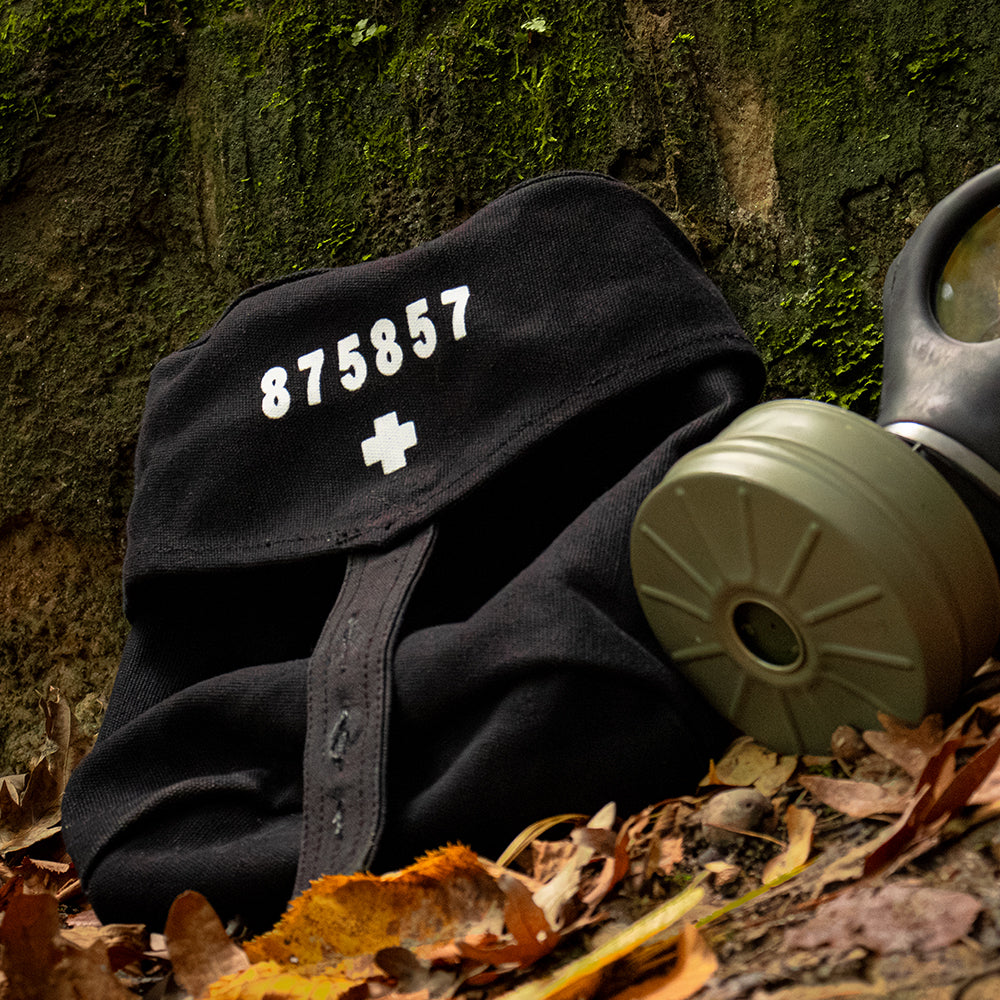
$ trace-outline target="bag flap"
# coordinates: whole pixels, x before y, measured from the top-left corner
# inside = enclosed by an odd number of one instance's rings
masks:
[[[753,352],[715,286],[704,275],[689,243],[654,204],[624,184],[598,174],[571,172],[525,181],[440,238],[390,258],[298,276],[245,293],[204,337],[161,361],[153,371],[139,442],[125,568],[126,584],[152,573],[242,566],[390,543],[423,524],[561,425],[610,398],[724,351]]]

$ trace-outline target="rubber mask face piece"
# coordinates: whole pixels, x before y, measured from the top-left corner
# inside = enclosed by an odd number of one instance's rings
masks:
[[[942,329],[950,338],[969,343],[979,343],[1000,339],[1000,207],[993,209],[977,222],[959,242],[946,264],[937,288],[935,299],[935,313]]]

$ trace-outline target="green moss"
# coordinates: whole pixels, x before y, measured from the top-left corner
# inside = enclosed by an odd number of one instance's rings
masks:
[[[44,126],[60,113],[59,105],[65,101],[56,91],[61,71],[85,51],[92,57],[87,71],[98,85],[93,95],[109,104],[145,91],[175,59],[176,41],[185,29],[181,11],[168,3],[166,12],[148,13],[152,5],[138,0],[68,0],[64,3],[32,3],[25,0],[0,0],[0,191],[6,189],[17,175],[26,152],[41,137]]]
[[[608,168],[618,152],[620,133],[631,98],[631,72],[618,43],[622,28],[616,8],[606,2],[527,4],[498,0],[474,0],[437,9],[418,4],[372,5],[362,18],[356,4],[310,4],[293,1],[268,6],[249,3],[200,20],[187,76],[194,91],[208,98],[191,124],[193,141],[204,146],[217,213],[227,219],[217,251],[222,266],[249,280],[305,267],[345,263],[394,252],[436,235],[518,179],[560,167]]]
[[[461,174],[464,184],[492,191],[515,180],[561,166],[588,165],[607,157],[623,104],[629,100],[630,77],[618,47],[611,44],[609,15],[606,4],[549,3],[538,9],[496,0],[471,0],[426,31],[415,50],[397,49],[384,74],[391,89],[401,95],[400,115],[366,147],[366,163],[370,170],[393,172],[409,185],[434,184]],[[434,111],[427,107],[425,92],[436,94]],[[527,29],[531,23],[546,25],[544,31]]]
[[[944,38],[928,35],[919,41],[916,52],[908,56],[900,53],[893,53],[893,58],[902,64],[913,86],[907,96],[919,93],[926,97],[926,91],[932,87],[950,87],[956,82],[961,68],[966,62],[967,56],[958,37],[954,35]]]
[[[780,303],[780,319],[760,324],[756,336],[757,344],[769,369],[771,386],[793,391],[781,393],[805,396],[856,410],[868,416],[874,416],[881,386],[881,355],[882,335],[881,308],[870,291],[871,284],[846,256],[840,258],[813,283],[787,296]],[[805,269],[799,260],[789,263],[788,271],[794,275]]]

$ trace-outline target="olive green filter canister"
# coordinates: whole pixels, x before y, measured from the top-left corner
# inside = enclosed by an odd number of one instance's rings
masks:
[[[638,598],[658,640],[674,662],[722,714],[770,748],[786,753],[829,753],[831,732],[841,723],[873,728],[879,711],[913,722],[953,701],[993,647],[1000,592],[992,557],[975,520],[942,476],[902,440],[855,413],[811,400],[786,400],[762,404],[744,413],[713,441],[682,457],[640,507],[632,533],[632,567]]]

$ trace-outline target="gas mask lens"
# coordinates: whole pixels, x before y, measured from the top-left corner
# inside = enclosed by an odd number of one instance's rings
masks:
[[[972,226],[959,242],[947,262],[937,287],[935,313],[942,330],[950,337],[968,343],[978,343],[1000,339],[1000,207],[993,209]]]

